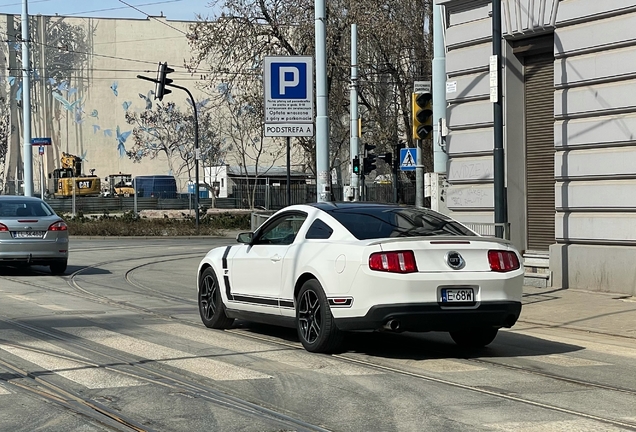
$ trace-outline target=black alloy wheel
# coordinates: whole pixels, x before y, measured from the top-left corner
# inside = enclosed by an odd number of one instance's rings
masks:
[[[206,327],[217,329],[227,329],[233,324],[234,319],[226,317],[225,308],[221,298],[219,283],[215,273],[212,268],[207,268],[201,275],[199,279],[198,301],[200,314],[202,321]]]
[[[322,288],[317,280],[313,279],[304,283],[299,292],[296,301],[297,332],[301,342],[306,350],[311,352],[322,353],[332,352],[338,350],[343,340],[343,333],[337,328],[326,297]]]

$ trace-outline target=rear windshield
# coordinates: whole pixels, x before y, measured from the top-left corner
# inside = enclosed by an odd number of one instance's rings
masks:
[[[32,217],[40,217],[51,216],[55,214],[53,210],[43,201],[23,200],[17,200],[13,199],[9,200],[4,200],[0,199],[0,218]]]
[[[466,235],[471,237],[477,234],[457,222],[443,215],[429,209],[381,207],[377,208],[369,208],[335,209],[328,212],[358,239],[362,240],[395,237],[441,236],[455,235],[460,236]]]

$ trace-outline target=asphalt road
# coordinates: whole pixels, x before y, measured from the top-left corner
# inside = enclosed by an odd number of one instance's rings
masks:
[[[231,331],[209,330],[200,323],[196,302],[196,264],[211,247],[232,243],[231,239],[72,239],[69,269],[64,277],[51,276],[46,268],[4,269],[0,275],[0,431],[92,431],[96,430],[147,431],[461,431],[597,431],[636,430],[636,340],[522,323],[501,333],[491,346],[475,354],[460,351],[446,334],[349,334],[346,353],[328,356],[304,352],[294,331],[239,321]]]

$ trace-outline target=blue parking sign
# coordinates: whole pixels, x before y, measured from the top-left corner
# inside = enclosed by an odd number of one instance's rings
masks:
[[[307,63],[277,62],[270,63],[271,69],[272,83],[271,95],[272,99],[307,99]]]
[[[265,119],[265,136],[313,136],[313,58],[308,56],[269,56],[264,58],[263,73]]]

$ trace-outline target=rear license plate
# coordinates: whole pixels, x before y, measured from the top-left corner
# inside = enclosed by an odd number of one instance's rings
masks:
[[[442,303],[474,303],[475,301],[474,292],[472,288],[455,288],[453,289],[442,289],[441,292],[442,299]]]
[[[14,238],[31,238],[40,239],[44,237],[45,233],[45,231],[17,231],[19,232],[14,232],[12,233]]]

